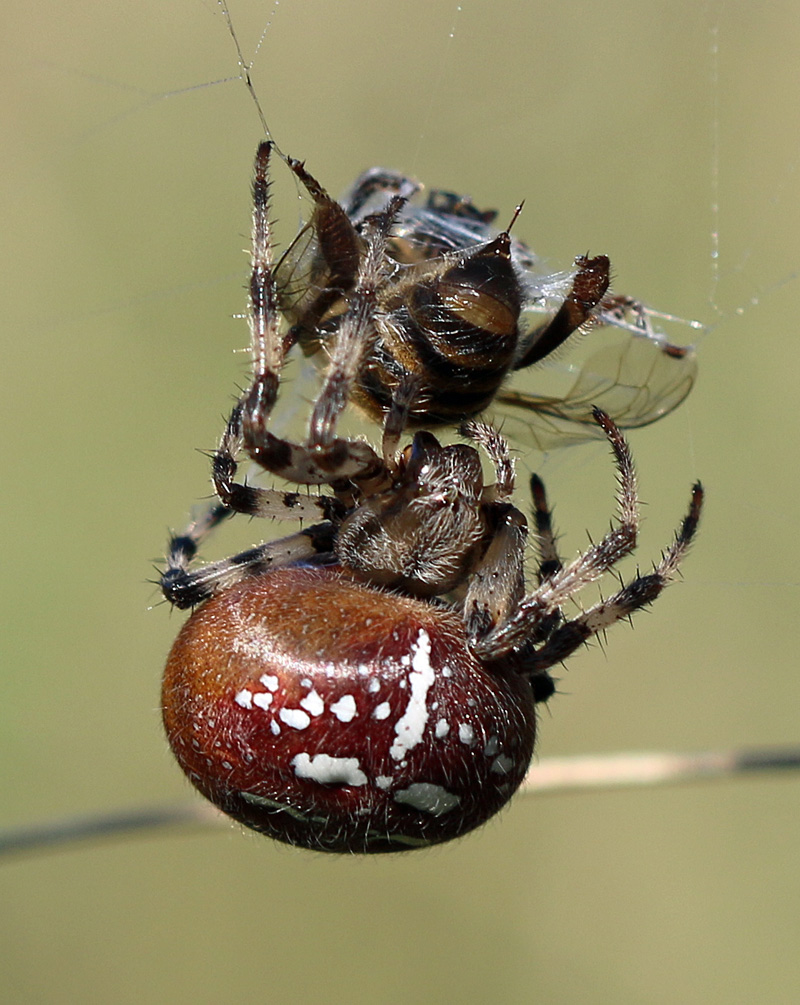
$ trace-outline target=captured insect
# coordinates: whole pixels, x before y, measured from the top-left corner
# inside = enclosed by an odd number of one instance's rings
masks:
[[[610,264],[607,256],[578,256],[573,273],[548,273],[527,246],[509,234],[520,208],[505,231],[495,230],[496,210],[479,210],[468,197],[433,189],[423,204],[416,201],[424,186],[406,175],[376,167],[363,173],[340,203],[333,200],[300,161],[286,159],[313,202],[312,214],[275,267],[278,306],[288,321],[287,343],[299,343],[304,354],[324,359],[339,336],[368,243],[364,234],[370,220],[399,198],[385,246],[370,331],[363,341],[351,390],[352,400],[373,419],[384,419],[396,395],[411,377],[416,385],[407,412],[410,427],[432,427],[472,419],[494,404],[521,436],[542,448],[598,435],[591,409],[600,405],[624,428],[647,425],[673,410],[689,393],[697,376],[694,349],[670,343],[652,324],[655,314],[633,299],[609,294]],[[623,337],[598,339],[598,347],[580,367],[572,369],[564,394],[545,396],[507,386],[512,374],[556,357],[573,334],[608,328]]]
[[[336,259],[319,251],[313,281],[292,304],[285,277],[292,255],[275,264],[268,195],[271,142],[260,145],[255,162],[250,322],[253,353],[252,382],[232,412],[211,468],[220,502],[171,541],[161,590],[176,607],[196,607],[168,657],[163,686],[163,716],[171,749],[192,783],[226,813],[254,829],[291,844],[332,852],[391,852],[448,841],[482,824],[508,802],[526,773],[534,749],[537,704],[553,696],[551,670],[589,639],[653,601],[675,574],[696,532],[703,498],[699,483],[675,539],[655,567],[570,619],[562,611],[567,600],[612,569],[637,544],[638,504],[631,451],[612,417],[595,407],[592,420],[611,445],[620,481],[617,525],[584,553],[565,565],[557,554],[544,487],[536,476],[531,483],[536,522],[537,584],[529,591],[525,582],[527,519],[513,503],[514,467],[505,439],[488,423],[469,421],[459,427],[468,443],[443,446],[428,429],[418,429],[401,449],[402,434],[434,408],[413,366],[399,374],[386,405],[381,446],[337,436],[337,423],[348,402],[362,394],[379,327],[395,310],[387,282],[397,269],[407,192],[399,191],[373,212],[330,210],[354,235],[352,274],[345,280],[327,271]],[[461,310],[469,319],[463,341],[472,339],[478,314],[491,326],[515,273],[508,234],[461,253],[462,291],[432,315]],[[269,429],[288,352],[294,343],[327,342],[328,325],[336,334],[328,345],[329,361],[302,442],[281,438]],[[225,560],[193,568],[191,563],[207,534],[232,513],[320,522]],[[457,281],[458,255],[448,252],[434,282],[424,255],[421,273],[411,266],[402,287],[402,301],[419,303]],[[327,486],[329,493],[317,496],[253,486],[236,480],[240,452],[264,470],[297,486]],[[306,235],[322,249],[328,240],[328,224],[319,218]],[[475,263],[490,265],[470,300]],[[484,481],[481,451],[494,471],[494,482]],[[421,279],[425,292],[417,298],[410,277]]]

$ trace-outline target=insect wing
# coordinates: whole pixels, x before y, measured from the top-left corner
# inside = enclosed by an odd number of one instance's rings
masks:
[[[401,264],[410,264],[433,259],[449,253],[464,251],[487,242],[497,233],[480,221],[408,204],[401,212],[394,228],[389,252]]]
[[[313,222],[310,220],[305,223],[281,257],[275,269],[275,276],[279,294],[281,308],[288,317],[293,318],[298,314],[311,288],[315,285],[324,269],[324,263],[321,259],[320,245]]]
[[[592,416],[593,405],[605,410],[622,428],[636,428],[650,424],[671,412],[687,397],[696,380],[697,366],[696,354],[691,347],[679,348],[634,335],[620,342],[597,349],[580,364],[568,365],[562,373],[570,385],[563,395],[536,395],[512,389],[501,390],[497,399],[496,417],[509,437],[545,450],[603,436]],[[604,337],[600,331],[588,336],[594,340]],[[544,376],[547,366],[537,369],[537,375]]]

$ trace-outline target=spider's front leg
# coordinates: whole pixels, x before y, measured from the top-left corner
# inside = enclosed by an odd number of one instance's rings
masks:
[[[215,462],[215,482],[225,491],[229,482],[233,491],[232,475],[225,469],[231,467],[236,447],[241,443],[250,457],[266,469],[298,484],[318,484],[352,476],[365,464],[373,464],[374,453],[368,448],[355,465],[346,465],[345,451],[338,442],[328,451],[316,451],[275,436],[267,427],[277,397],[281,372],[291,340],[282,338],[280,301],[276,277],[269,207],[269,180],[268,173],[272,144],[264,141],[258,148],[254,171],[249,325],[250,323],[253,373],[251,387],[233,412],[228,425],[228,445],[224,440]],[[324,195],[309,176],[302,176],[311,194],[320,199]]]
[[[212,478],[217,495],[226,508],[232,511],[260,518],[285,519],[324,519],[338,523],[344,515],[345,507],[335,496],[312,496],[295,492],[288,492],[251,486],[235,480],[238,467],[236,458],[242,446],[242,416],[244,405],[240,401],[234,408],[212,463]]]
[[[374,316],[378,291],[384,280],[387,263],[386,244],[391,226],[404,200],[397,198],[390,200],[386,211],[364,221],[362,236],[364,243],[353,288],[347,295],[348,306],[340,324],[319,397],[313,409],[305,443],[297,444],[275,436],[266,426],[277,395],[278,379],[289,340],[281,340],[279,296],[275,276],[269,221],[266,174],[270,145],[263,144],[257,155],[254,188],[253,241],[253,272],[251,282],[251,325],[253,348],[253,383],[241,404],[241,438],[246,453],[265,469],[297,484],[334,484],[349,480],[370,479],[384,470],[383,461],[367,443],[335,437],[336,422],[349,401],[351,388],[374,337]],[[329,199],[314,180],[299,166],[294,167],[316,201]]]
[[[251,259],[251,272],[249,292],[250,307],[249,318],[253,372],[252,384],[242,403],[242,424],[245,437],[250,435],[251,430],[263,430],[277,398],[280,375],[286,353],[286,348],[280,334],[280,312],[275,271],[269,207],[269,163],[273,146],[271,142],[260,143],[256,156],[252,188],[253,199]]]

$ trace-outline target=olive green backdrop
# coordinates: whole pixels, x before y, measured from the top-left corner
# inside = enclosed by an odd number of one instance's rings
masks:
[[[509,213],[525,197],[518,232],[559,269],[585,250],[611,255],[619,288],[663,309],[715,325],[700,347],[701,378],[690,400],[671,419],[632,436],[647,510],[639,559],[645,567],[667,542],[697,475],[708,484],[708,512],[684,577],[649,613],[576,659],[541,724],[540,755],[643,749],[681,750],[800,741],[798,468],[799,284],[798,199],[800,21],[794,3],[723,5],[711,12],[692,2],[549,3],[476,0],[423,2],[283,0],[253,73],[275,137],[338,194],[365,165],[387,163]],[[162,740],[158,711],[160,667],[183,616],[167,610],[150,584],[167,532],[208,489],[206,460],[194,449],[213,447],[234,390],[246,373],[246,328],[231,316],[244,307],[250,165],[260,126],[241,82],[188,89],[238,73],[231,41],[212,0],[50,2],[3,5],[0,367],[3,465],[0,798],[3,825],[192,797]],[[521,799],[485,830],[451,847],[372,861],[332,859],[293,851],[232,829],[190,830],[14,859],[1,865],[1,997],[12,1002],[541,1002],[556,1003],[795,1002],[799,994],[800,781],[784,778],[659,790]],[[608,525],[614,482],[607,450],[600,444],[539,458],[523,452],[519,467],[546,475],[568,556]],[[719,147],[720,311],[709,304],[715,131]],[[270,8],[249,1],[233,7],[242,45],[252,52]],[[296,224],[295,191],[284,173],[277,181],[285,240]],[[227,554],[263,532],[245,524],[226,532],[213,554]],[[720,60],[710,59],[716,25]]]

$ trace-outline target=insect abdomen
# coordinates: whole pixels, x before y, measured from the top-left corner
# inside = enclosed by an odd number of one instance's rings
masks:
[[[463,259],[441,263],[426,276],[414,274],[392,288],[378,318],[378,340],[361,377],[356,400],[371,413],[386,411],[398,385],[409,376],[416,378],[419,386],[410,410],[410,421],[417,419],[428,424],[446,424],[472,417],[489,405],[514,362],[519,340],[519,319],[522,303],[520,284],[512,263],[508,236],[504,233]]]

